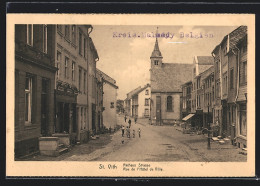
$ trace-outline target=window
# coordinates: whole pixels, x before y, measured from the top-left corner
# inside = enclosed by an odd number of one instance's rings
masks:
[[[83,108],[81,106],[81,131],[83,128],[83,121],[84,123],[83,114]]]
[[[57,78],[59,78],[60,70],[61,54],[58,50],[57,52],[57,71],[56,72]]]
[[[145,95],[149,95],[149,90],[146,90],[145,93]]]
[[[64,72],[65,78],[68,78],[68,64],[69,58],[67,57],[65,57],[65,74]]]
[[[31,46],[33,46],[33,25],[32,24],[28,24],[27,27],[27,44]]]
[[[84,72],[84,86],[83,84],[84,88],[84,93],[86,93],[86,72]]]
[[[234,78],[233,80],[234,76],[234,69],[231,69],[230,72],[230,89],[233,89],[234,88],[233,84],[234,86]]]
[[[47,53],[47,25],[44,25],[43,28],[43,52],[46,53]]]
[[[168,96],[167,99],[167,111],[173,111],[173,106],[172,101],[173,103],[172,96]]]
[[[79,54],[82,55],[82,34],[83,33],[79,32]]]
[[[57,27],[57,31],[61,33],[62,31],[62,26],[58,24]]]
[[[75,81],[75,62],[73,60],[72,65],[72,81]]]
[[[158,65],[158,60],[155,60],[154,63],[156,65]]]
[[[145,106],[149,106],[149,99],[146,98],[145,101]]]
[[[65,38],[69,40],[70,40],[70,30],[69,25],[65,25]]]
[[[247,81],[247,62],[245,62],[247,61],[243,62],[243,82],[246,83]]]
[[[83,53],[84,55],[82,56],[86,57],[86,38],[84,38],[84,43],[83,44],[84,46],[83,51],[84,49]]]
[[[78,86],[79,91],[81,91],[81,69],[79,69],[79,83],[78,81],[79,85],[78,83],[79,88]]]
[[[76,44],[76,26],[74,25],[72,25],[72,43],[75,44]]]
[[[27,123],[31,123],[32,121],[32,86],[33,80],[31,76],[27,75],[25,79],[25,122]]]
[[[145,109],[145,116],[149,116],[149,109]]]

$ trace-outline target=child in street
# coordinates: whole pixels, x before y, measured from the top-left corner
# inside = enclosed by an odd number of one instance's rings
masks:
[[[124,144],[124,137],[122,135],[121,143]]]
[[[137,121],[137,116],[135,116],[135,125]]]
[[[139,139],[141,136],[141,132],[140,127],[138,131],[139,135]]]
[[[124,137],[124,131],[125,129],[123,125],[122,126],[122,137]]]

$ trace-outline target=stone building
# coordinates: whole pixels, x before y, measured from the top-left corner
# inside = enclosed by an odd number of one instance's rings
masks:
[[[151,62],[150,74],[151,96],[151,120],[152,124],[160,125],[164,123],[173,123],[177,120],[179,120],[182,118],[181,107],[181,98],[182,92],[181,85],[190,80],[191,80],[192,64],[172,63],[163,63],[163,57],[160,50],[159,51],[158,39],[156,38],[154,49],[152,53],[150,58]]]
[[[190,81],[186,82],[186,83],[182,85],[182,118],[183,118],[190,114],[191,112],[191,95],[192,85],[192,81]]]
[[[233,81],[231,77],[234,77],[234,74],[229,77],[230,73],[235,73],[228,67],[230,62],[230,67],[234,69],[235,65],[234,64],[234,56],[228,54],[231,50],[231,46],[236,49],[238,47],[233,43],[238,43],[246,33],[246,26],[241,26],[236,29],[224,37],[220,44],[216,46],[212,53],[214,58],[215,78],[215,94],[214,113],[213,120],[214,118],[214,123],[218,123],[220,127],[220,131],[219,134],[224,137],[231,136],[231,130],[234,131],[234,125],[232,125],[232,117],[231,113],[234,112],[235,107],[230,108],[228,102],[231,103],[235,100],[231,98],[235,95],[233,90],[234,86],[227,82]],[[230,96],[227,95],[230,93]],[[236,71],[239,72],[241,71]]]
[[[104,127],[113,129],[115,128],[117,124],[116,111],[117,93],[118,86],[116,85],[116,81],[105,73],[98,69],[97,70],[97,74],[102,77],[103,83],[103,108],[104,106],[103,115],[103,125]]]
[[[230,132],[232,142],[234,145],[237,138],[238,145],[242,144],[241,147],[246,146],[246,129],[240,132],[240,125],[239,121],[240,113],[246,112],[246,108],[244,105],[244,110],[241,112],[239,112],[239,103],[245,103],[247,102],[246,98],[247,94],[246,89],[246,80],[245,76],[243,77],[245,81],[243,84],[241,80],[241,87],[239,81],[242,74],[246,75],[247,72],[245,68],[240,68],[246,63],[247,59],[247,45],[246,41],[247,31],[247,27],[242,26],[237,29],[229,34],[230,44],[228,54],[228,97],[227,99],[228,109],[227,124],[231,127]],[[238,98],[239,95],[239,100]]]
[[[202,101],[201,105],[203,112],[203,128],[207,128],[209,123],[213,123],[213,115],[212,110],[213,112],[214,94],[214,66],[211,66],[209,69],[201,73],[202,89]]]
[[[149,118],[150,116],[150,109],[151,104],[150,103],[151,89],[149,84],[146,85],[137,91],[132,95],[132,113],[132,117],[145,118]]]
[[[80,142],[84,142],[88,141],[89,135],[89,131],[96,128],[96,93],[96,73],[95,75],[96,61],[98,58],[97,52],[89,35],[94,28],[90,25],[56,25],[55,40],[55,56],[56,66],[58,69],[56,75],[56,103],[55,132],[57,137],[61,133],[68,133],[73,142],[79,141]]]
[[[15,25],[15,157],[27,155],[38,151],[39,137],[44,136],[48,136],[55,132],[54,121],[54,98],[55,76],[56,69],[55,66],[55,59],[53,53],[55,50],[55,26],[51,25],[35,25],[30,24],[26,25]]]
[[[133,102],[133,97],[132,96],[141,89],[141,86],[137,87],[137,88],[133,90],[128,93],[127,92],[127,97],[124,101],[125,110],[125,114],[128,116],[132,116],[131,117],[133,116],[135,111],[136,111],[135,108],[137,103],[135,104],[136,103],[132,103],[136,101],[134,100]]]

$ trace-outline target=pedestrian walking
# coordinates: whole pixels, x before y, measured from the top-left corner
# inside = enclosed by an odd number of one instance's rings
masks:
[[[129,117],[128,125],[129,123],[129,129],[131,126],[131,119]]]
[[[123,145],[124,143],[124,137],[122,135],[121,142]]]
[[[130,129],[131,128],[127,127],[127,137],[130,138]]]
[[[124,121],[125,119],[125,124],[127,119],[126,115],[125,114]]]
[[[139,137],[140,139],[141,136],[141,132],[140,127],[138,131]]]
[[[135,125],[137,121],[137,116],[135,116]]]
[[[121,128],[122,132],[122,137],[124,137],[124,134],[125,128],[122,124],[122,130]]]
[[[133,138],[135,138],[135,130],[133,130]]]

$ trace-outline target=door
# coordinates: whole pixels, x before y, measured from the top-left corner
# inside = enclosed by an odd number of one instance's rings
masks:
[[[48,80],[44,79],[42,79],[42,83],[41,100],[41,132],[42,136],[47,136],[48,132],[47,119],[48,118],[47,113],[48,115],[47,110],[48,110],[47,105],[48,105],[47,103],[48,101],[47,97],[48,85]]]
[[[156,96],[156,124],[159,125],[161,124],[161,97],[160,96]]]

